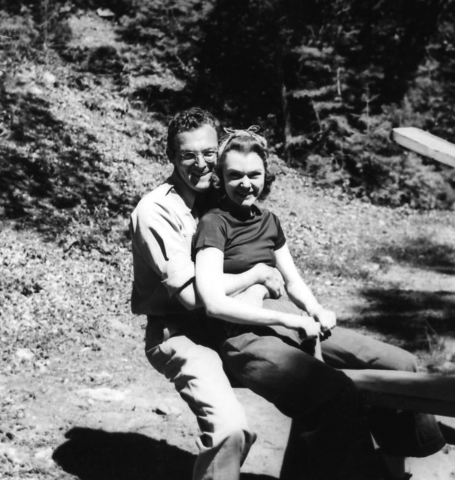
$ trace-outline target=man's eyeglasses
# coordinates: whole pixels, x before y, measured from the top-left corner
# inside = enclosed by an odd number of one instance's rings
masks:
[[[211,150],[206,150],[202,152],[190,151],[185,152],[180,155],[180,159],[183,164],[187,166],[190,166],[196,163],[201,155],[207,163],[212,163],[216,161],[218,152],[217,149],[209,149]]]

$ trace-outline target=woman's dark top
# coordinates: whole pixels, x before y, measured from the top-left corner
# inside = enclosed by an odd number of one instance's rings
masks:
[[[286,242],[285,237],[278,218],[272,213],[267,210],[261,210],[253,204],[252,211],[252,216],[246,216],[236,212],[232,213],[223,208],[214,208],[204,215],[199,223],[197,231],[193,239],[193,253],[204,247],[214,247],[224,252],[224,273],[230,273],[235,274],[245,272],[260,262],[273,267],[276,265],[274,251],[280,249]]]

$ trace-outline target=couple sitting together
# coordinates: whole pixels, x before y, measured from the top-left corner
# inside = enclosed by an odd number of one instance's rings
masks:
[[[240,468],[256,438],[230,384],[248,388],[273,404],[293,421],[284,457],[280,478],[318,480],[369,480],[410,478],[404,469],[404,457],[409,456],[427,456],[440,450],[445,443],[433,416],[364,406],[353,382],[339,368],[361,369],[365,368],[416,371],[416,360],[409,352],[336,326],[335,314],[321,306],[301,277],[291,256],[278,218],[272,213],[259,207],[257,202],[269,192],[273,177],[268,170],[266,141],[253,126],[246,130],[225,130],[228,134],[218,145],[217,123],[211,114],[198,108],[192,108],[176,115],[169,124],[166,153],[175,170],[164,183],[142,198],[131,217],[134,274],[132,312],[147,315],[146,354],[152,366],[170,380],[196,416],[201,433],[198,443],[199,451],[193,473],[193,480],[232,480],[240,478]]]

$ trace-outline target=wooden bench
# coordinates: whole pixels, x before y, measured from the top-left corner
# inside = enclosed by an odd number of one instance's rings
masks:
[[[438,374],[417,373],[380,370],[342,370],[346,375],[352,379],[362,394],[366,403],[370,405],[416,411],[451,417],[455,417],[455,376],[449,376]]]
[[[455,376],[448,376],[437,374],[416,373],[379,370],[343,370],[352,379],[361,392],[366,402],[370,405],[417,411],[444,416],[455,417]],[[429,133],[414,127],[393,128],[392,139],[400,145],[419,154],[451,166],[455,168],[455,145]]]
[[[392,130],[392,138],[395,142],[404,147],[419,154],[451,166],[455,168],[455,145],[449,142],[420,129],[412,127],[403,127],[401,128],[396,128]]]

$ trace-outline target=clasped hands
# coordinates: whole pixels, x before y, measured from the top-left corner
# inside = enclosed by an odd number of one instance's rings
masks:
[[[301,319],[305,318],[304,325],[298,330],[304,330],[307,338],[315,338],[319,337],[321,341],[325,340],[331,336],[331,331],[336,325],[336,314],[332,311],[324,308],[319,305],[309,312],[310,317],[301,317]],[[285,284],[282,276],[278,269],[258,263],[257,267],[263,280],[262,283],[268,291],[269,297],[275,299],[279,298],[285,294]]]
[[[320,333],[319,337],[321,341],[325,340],[331,336],[331,331],[336,325],[336,315],[333,311],[320,307],[316,312],[312,312],[311,316],[314,320],[316,322],[320,325]]]

